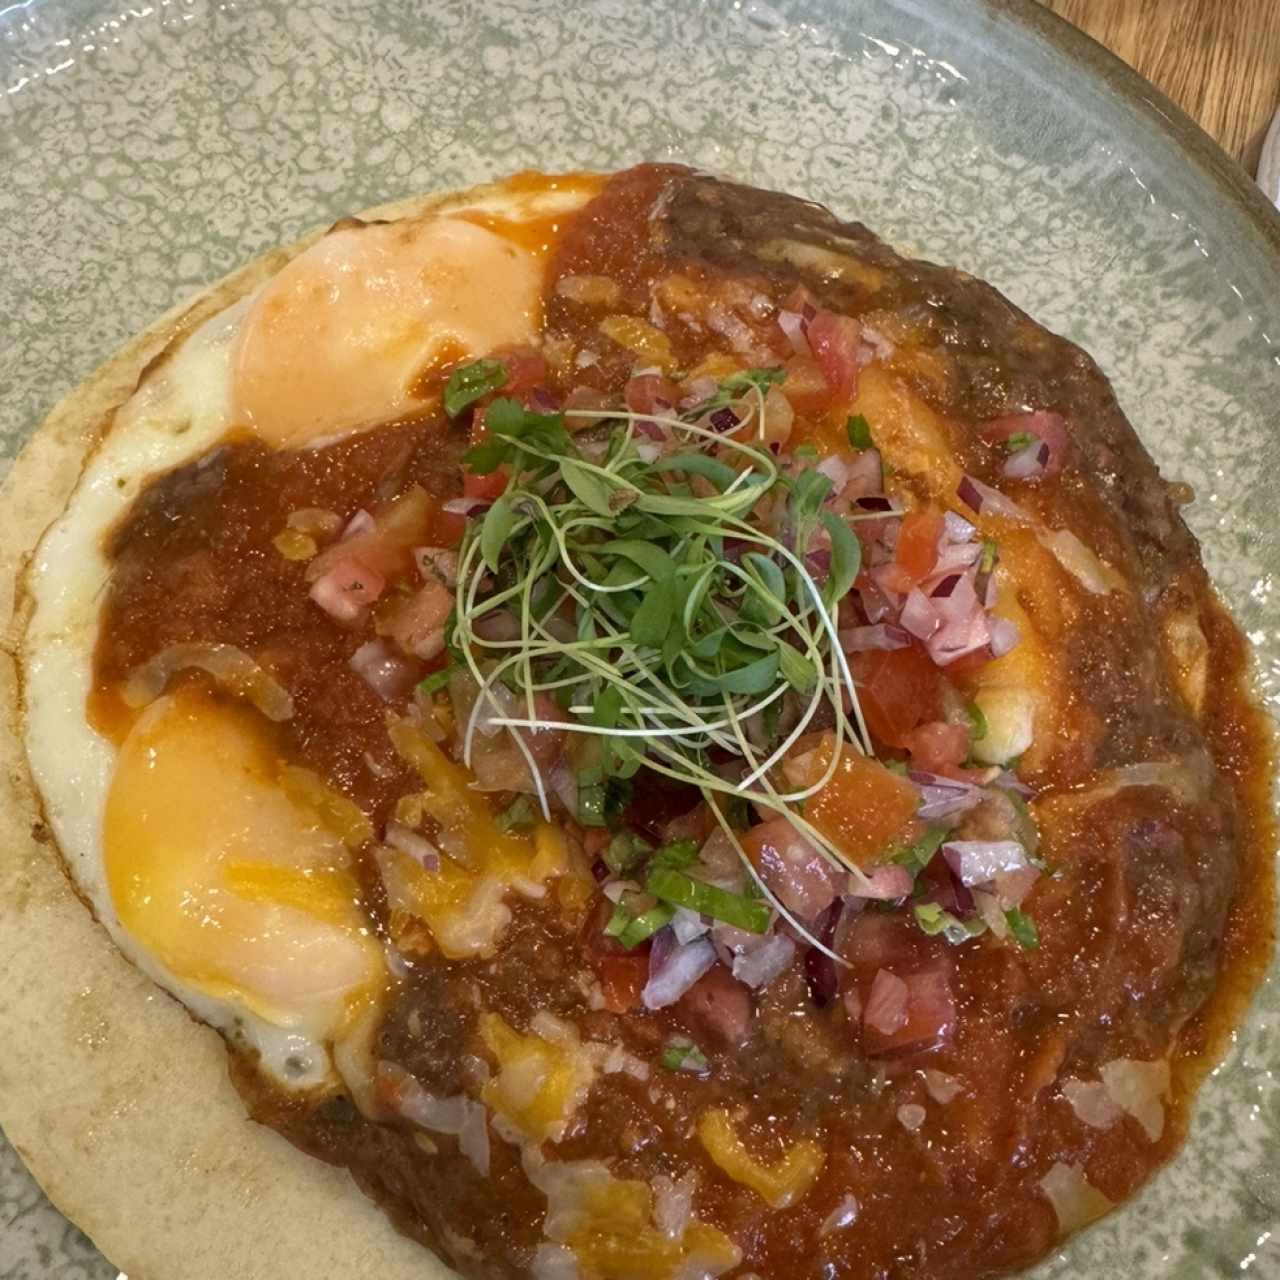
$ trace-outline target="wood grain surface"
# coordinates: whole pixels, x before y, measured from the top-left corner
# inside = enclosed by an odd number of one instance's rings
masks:
[[[1266,129],[1280,102],[1280,0],[1040,0],[1117,54],[1174,100],[1252,174]]]

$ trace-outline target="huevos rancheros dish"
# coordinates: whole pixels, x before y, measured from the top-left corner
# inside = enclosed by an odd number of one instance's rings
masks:
[[[250,1115],[314,1156],[345,1168],[399,1228],[468,1276],[651,1280],[709,1277],[973,1277],[1021,1267],[1130,1195],[1181,1141],[1194,1089],[1264,960],[1271,923],[1266,738],[1248,695],[1246,646],[1215,598],[1177,506],[1090,358],[963,273],[908,259],[814,204],[666,165],[606,177],[526,175],[384,219],[351,219],[233,288],[211,315],[182,325],[75,444],[84,466],[19,584],[21,732],[49,844],[39,865],[72,881],[120,951],[225,1038],[232,1077]]]

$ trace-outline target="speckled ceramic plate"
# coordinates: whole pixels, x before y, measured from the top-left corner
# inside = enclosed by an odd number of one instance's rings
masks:
[[[817,198],[867,223],[901,249],[957,265],[991,281],[1034,316],[1091,350],[1112,378],[1126,412],[1167,474],[1193,483],[1200,498],[1189,515],[1220,588],[1258,648],[1263,697],[1280,710],[1280,540],[1280,221],[1234,166],[1165,101],[1100,50],[1024,0],[672,0],[541,3],[537,0],[263,0],[121,0],[121,9],[88,0],[23,0],[0,11],[0,472],[56,399],[171,304],[266,248],[341,214],[408,193],[461,186],[523,167],[612,169],[637,160],[671,158]],[[1273,975],[1201,1098],[1187,1149],[1137,1200],[1041,1267],[1039,1277],[1280,1276],[1280,983]],[[100,1280],[117,1274],[47,1203],[7,1147],[0,1150],[0,1280]]]

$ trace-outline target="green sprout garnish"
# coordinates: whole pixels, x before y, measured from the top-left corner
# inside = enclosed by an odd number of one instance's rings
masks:
[[[753,370],[722,382],[720,394],[682,417],[618,412],[577,440],[565,424],[599,412],[532,413],[510,398],[493,400],[485,413],[489,437],[467,455],[467,466],[481,475],[506,467],[507,486],[482,519],[471,521],[459,550],[459,575],[450,642],[480,689],[470,715],[461,726],[463,760],[469,764],[478,721],[515,730],[556,729],[593,740],[576,760],[580,822],[609,825],[611,787],[644,767],[698,789],[753,878],[735,826],[725,815],[750,806],[786,817],[835,865],[863,884],[865,874],[803,816],[800,808],[834,776],[843,744],[870,751],[855,684],[836,634],[835,609],[860,570],[860,547],[851,522],[823,507],[831,482],[815,469],[786,473],[762,443],[766,390],[784,378],[782,370]],[[803,789],[778,788],[777,766],[814,723],[831,725],[836,741],[824,774]],[[763,898],[716,905],[753,926],[772,909],[797,924],[762,883]],[[666,874],[651,893],[703,911],[701,892]],[[708,410],[721,398],[733,403],[740,427],[725,434],[706,426]],[[510,640],[485,639],[483,621],[499,610],[515,616],[518,634]],[[656,421],[676,443],[673,452],[657,457],[636,424]],[[830,557],[824,581],[810,571],[805,554],[819,538]],[[760,512],[784,510],[791,537],[785,542],[764,528]],[[546,789],[521,734],[515,734],[548,817]],[[548,720],[537,703],[542,694],[564,710],[564,720]],[[499,702],[499,685],[516,692],[522,715]],[[731,774],[722,765],[727,755],[739,765]]]

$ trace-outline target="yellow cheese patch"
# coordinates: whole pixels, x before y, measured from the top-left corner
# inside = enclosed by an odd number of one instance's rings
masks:
[[[140,717],[122,744],[107,801],[104,826],[104,863],[112,901],[124,930],[183,984],[242,1007],[277,1027],[296,1029],[319,1040],[339,1036],[379,993],[384,977],[383,958],[358,902],[359,892],[336,814],[351,822],[346,802],[329,794],[316,777],[297,770],[286,787],[283,768],[267,741],[259,715],[243,706],[217,703],[191,685],[154,702]],[[309,804],[303,791],[324,802]]]
[[[233,358],[233,420],[248,425],[275,447],[293,446],[371,426],[411,412],[423,404],[415,387],[430,366],[485,354],[500,346],[532,342],[539,328],[542,269],[536,256],[507,238],[461,218],[428,216],[391,223],[350,226],[329,233],[283,268],[265,287],[245,318]]]
[[[935,500],[945,506],[951,506],[963,473],[952,452],[947,428],[944,422],[922,399],[911,392],[904,382],[873,364],[860,372],[858,392],[850,411],[864,416],[872,426],[875,443],[888,463],[898,472],[909,476]]]
[[[551,1238],[567,1245],[574,1253],[584,1280],[673,1280],[677,1277],[720,1275],[738,1265],[742,1252],[724,1232],[693,1217],[677,1239],[658,1229],[653,1222],[654,1197],[646,1182],[615,1178],[601,1161],[583,1161],[565,1164],[543,1163],[533,1180],[548,1196],[547,1233]]]
[[[561,1139],[574,1112],[584,1100],[596,1073],[594,1063],[574,1037],[553,1041],[536,1034],[523,1035],[511,1028],[498,1014],[486,1013],[480,1021],[481,1036],[487,1049],[497,1059],[498,1073],[484,1085],[483,1100],[537,1142]]]
[[[438,824],[441,844],[455,855],[441,858],[439,870],[426,872],[410,858],[393,850],[383,850],[379,856],[393,909],[424,921],[443,954],[450,958],[492,954],[511,915],[501,900],[509,887],[539,897],[545,879],[563,874],[568,864],[568,851],[562,834],[549,824],[540,823],[532,836],[500,831],[485,795],[472,789],[470,773],[449,759],[439,747],[407,721],[392,718],[388,725],[393,743],[403,758],[417,769],[426,787],[419,798],[423,814]]]
[[[782,1209],[794,1204],[807,1193],[825,1163],[825,1155],[815,1142],[802,1140],[793,1144],[782,1159],[772,1164],[764,1164],[752,1155],[737,1133],[727,1112],[720,1108],[703,1112],[697,1127],[698,1136],[711,1159],[729,1177],[754,1191],[773,1208]]]

